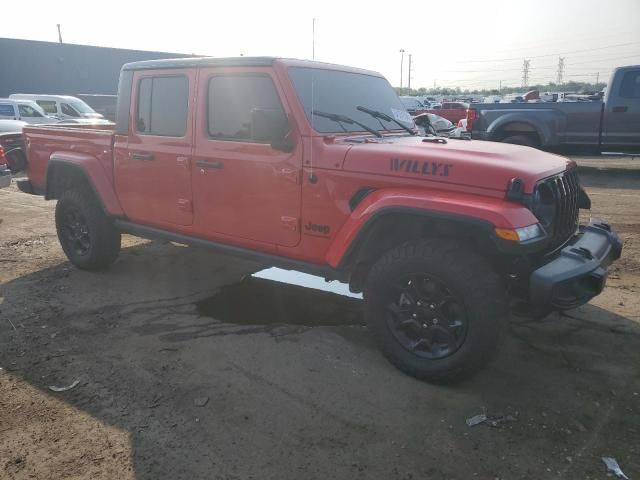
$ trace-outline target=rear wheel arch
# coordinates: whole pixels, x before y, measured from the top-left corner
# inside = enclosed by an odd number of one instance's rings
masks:
[[[76,190],[83,191],[85,195],[90,195],[94,201],[95,199],[106,214],[107,211],[101,198],[86,171],[79,165],[59,160],[51,159],[48,165],[47,172],[45,197],[47,200],[54,199],[60,199],[64,192],[70,190]]]
[[[495,129],[492,135],[492,139],[498,141],[504,141],[512,137],[523,137],[529,139],[532,145],[538,147],[544,145],[544,135],[537,126],[529,122],[523,121],[512,121],[504,124]]]

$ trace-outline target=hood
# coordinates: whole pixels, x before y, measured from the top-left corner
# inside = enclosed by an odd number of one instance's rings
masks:
[[[381,174],[389,176],[419,179],[504,191],[513,178],[518,177],[523,180],[525,193],[531,193],[534,184],[539,180],[563,171],[576,163],[566,158],[524,146],[485,141],[473,140],[441,139],[441,143],[433,143],[434,137],[419,137],[395,137],[379,139],[368,139],[363,143],[355,143],[347,152],[343,166],[344,170],[363,173]]]
[[[95,119],[99,119],[104,118],[102,114],[95,112],[89,112],[87,113],[82,113],[81,116],[83,118]]]

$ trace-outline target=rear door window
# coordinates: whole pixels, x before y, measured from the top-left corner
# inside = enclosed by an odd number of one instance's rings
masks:
[[[12,104],[1,104],[0,102],[0,117],[10,117],[12,118],[16,116],[15,114],[14,107]]]
[[[188,103],[188,94],[189,88],[187,76],[159,76],[157,77],[149,77],[141,79],[138,85],[137,111],[136,130],[142,134],[160,136],[181,137],[185,135],[187,125]]]
[[[634,70],[625,72],[620,90],[620,96],[624,98],[640,98],[640,70]]]
[[[255,75],[228,75],[214,76],[209,80],[208,97],[208,130],[210,137],[223,140],[250,141],[251,135],[251,114],[254,109],[264,109],[284,111],[272,79],[267,75]]]

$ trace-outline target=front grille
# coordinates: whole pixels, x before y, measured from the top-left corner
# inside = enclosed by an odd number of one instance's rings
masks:
[[[551,237],[551,244],[552,248],[560,246],[566,242],[575,232],[577,228],[579,212],[578,205],[579,181],[577,173],[574,168],[561,174],[551,177],[540,182],[536,188],[547,189],[547,201],[553,203],[555,215],[551,224],[544,225]]]

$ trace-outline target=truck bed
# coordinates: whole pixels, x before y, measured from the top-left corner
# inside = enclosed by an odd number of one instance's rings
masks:
[[[47,164],[52,155],[58,152],[72,153],[78,155],[86,155],[98,158],[108,177],[112,181],[112,165],[113,125],[97,125],[93,126],[81,125],[51,125],[47,126],[30,126],[24,128],[23,135],[25,139],[27,160],[27,173],[33,190],[37,192],[45,191]]]
[[[535,122],[546,127],[550,133],[548,146],[572,145],[577,146],[598,145],[600,132],[601,117],[603,106],[603,102],[557,102],[472,104],[471,108],[479,112],[473,126],[472,138],[487,139],[496,125],[500,122],[507,121],[528,121]]]

